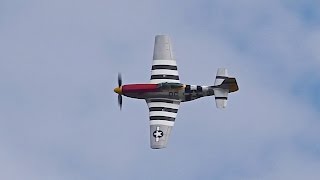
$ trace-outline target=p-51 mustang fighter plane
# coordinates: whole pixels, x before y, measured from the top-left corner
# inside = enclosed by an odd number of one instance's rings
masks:
[[[166,147],[179,107],[180,103],[194,100],[201,97],[214,95],[217,108],[225,108],[227,104],[228,93],[232,93],[239,89],[235,78],[228,77],[227,69],[221,68],[218,69],[214,85],[210,86],[188,85],[180,83],[179,78],[176,61],[173,56],[172,49],[169,37],[165,35],[157,35],[155,38],[153,61],[151,73],[151,79],[149,83],[145,84],[132,84],[122,85],[122,79],[120,73],[118,76],[118,87],[113,90],[118,94],[118,102],[121,109],[122,105],[122,95],[133,98],[140,99],[144,99],[147,103],[149,108],[150,130],[150,141],[152,149],[160,149]]]

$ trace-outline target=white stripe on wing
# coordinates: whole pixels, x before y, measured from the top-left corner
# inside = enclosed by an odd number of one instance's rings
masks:
[[[177,113],[168,112],[164,111],[150,111],[149,117],[150,116],[160,116],[171,117],[175,118],[177,115]]]
[[[178,109],[179,108],[179,104],[168,103],[160,102],[148,102],[148,106],[151,107],[165,107],[174,109]]]
[[[161,69],[156,69],[158,70],[153,70],[151,71],[151,75],[173,75],[178,76],[178,71],[177,70],[173,70]]]
[[[177,64],[175,60],[153,60],[153,65],[168,65],[177,66]]]

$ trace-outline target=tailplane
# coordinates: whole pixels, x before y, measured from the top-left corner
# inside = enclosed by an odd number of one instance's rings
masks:
[[[223,68],[219,68],[217,72],[217,73],[214,86],[214,93],[215,97],[216,107],[220,109],[221,108],[226,108],[227,104],[228,97],[228,93],[234,92],[238,90],[239,90],[237,83],[235,78],[231,77],[228,76],[228,72],[227,69]]]

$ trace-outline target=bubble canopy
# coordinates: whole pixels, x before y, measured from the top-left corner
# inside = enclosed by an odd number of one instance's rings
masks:
[[[175,89],[183,87],[183,84],[179,83],[165,82],[157,84],[157,87],[160,89]]]

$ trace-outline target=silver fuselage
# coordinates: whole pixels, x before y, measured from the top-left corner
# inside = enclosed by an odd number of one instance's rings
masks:
[[[213,92],[214,87],[210,86],[189,85],[182,85],[184,86],[180,88],[170,89],[160,89],[156,91],[148,92],[124,92],[123,95],[124,95],[131,98],[142,99],[156,98],[175,99],[184,102],[193,100],[206,96],[210,96],[214,95],[214,90]]]

